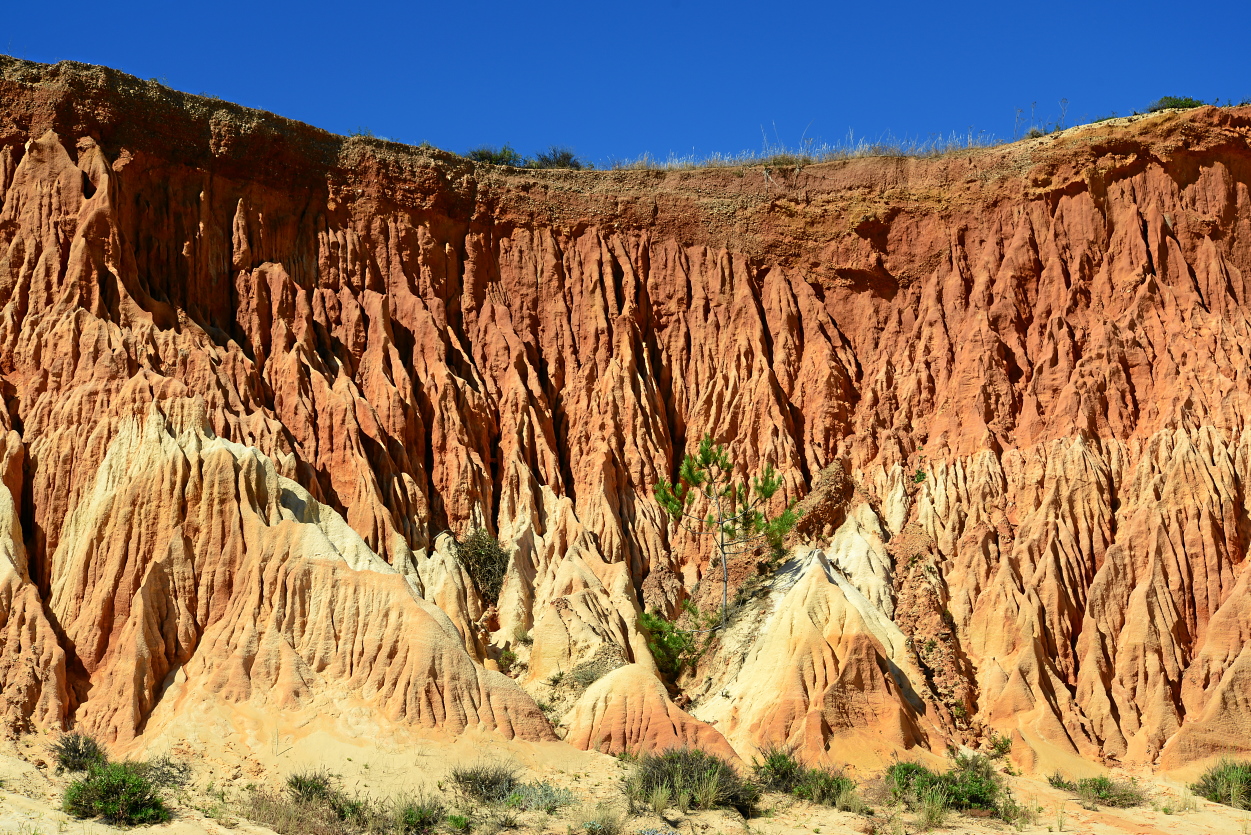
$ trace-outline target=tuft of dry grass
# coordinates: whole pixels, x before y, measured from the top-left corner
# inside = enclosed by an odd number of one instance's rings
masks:
[[[956,132],[946,135],[935,134],[925,139],[896,137],[892,134],[885,134],[875,139],[857,137],[851,132],[843,142],[829,143],[805,139],[797,146],[789,146],[779,141],[764,141],[760,150],[745,150],[738,153],[686,154],[671,153],[664,160],[646,153],[635,159],[614,160],[608,167],[614,170],[659,170],[666,171],[757,166],[769,168],[800,168],[814,164],[869,157],[899,157],[926,158],[1003,145],[1004,141],[988,133],[971,129],[963,133]]]
[[[312,832],[321,835],[355,835],[357,829],[344,821],[325,803],[302,803],[285,796],[258,788],[248,794],[243,803],[241,811],[244,817],[253,822],[269,828],[282,835],[307,835]]]

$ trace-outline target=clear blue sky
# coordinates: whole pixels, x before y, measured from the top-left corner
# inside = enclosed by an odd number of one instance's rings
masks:
[[[770,140],[796,146],[803,136],[836,143],[849,135],[923,138],[971,128],[1011,139],[1017,107],[1028,113],[1037,101],[1036,121],[1054,121],[1068,98],[1068,123],[1132,111],[1165,94],[1238,100],[1251,96],[1251,67],[1245,42],[1251,29],[1251,2],[1018,2],[826,2],[762,3],[644,0],[628,3],[566,2],[344,2],[88,3],[12,3],[4,10],[0,51],[45,63],[65,59],[104,64],[193,93],[203,92],[345,133],[361,127],[411,144],[424,141],[457,153],[479,144],[509,143],[522,153],[565,144],[590,161],[760,149],[762,126]]]

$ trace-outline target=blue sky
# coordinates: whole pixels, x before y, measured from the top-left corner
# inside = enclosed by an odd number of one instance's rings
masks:
[[[476,145],[509,143],[525,155],[557,143],[600,165],[613,159],[760,150],[763,139],[796,147],[804,137],[832,143],[855,137],[925,138],[972,130],[1012,138],[1018,108],[1041,124],[1060,117],[1060,99],[1067,99],[1068,124],[1143,107],[1163,94],[1239,100],[1251,96],[1251,66],[1244,41],[1251,30],[1251,2],[1023,2],[759,3],[638,0],[633,3],[376,2],[372,4],[251,2],[102,4],[71,1],[52,5],[24,2],[5,9],[0,51],[45,63],[65,59],[104,64],[193,93],[203,92],[345,133],[361,128],[413,144],[424,141],[458,153]]]

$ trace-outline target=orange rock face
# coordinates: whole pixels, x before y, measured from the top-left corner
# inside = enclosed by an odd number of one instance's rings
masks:
[[[1094,125],[1001,148],[923,159],[863,159],[778,170],[567,172],[506,170],[367,138],[350,139],[96,68],[0,61],[0,709],[10,726],[81,724],[118,741],[135,737],[178,676],[177,697],[283,707],[328,691],[366,700],[387,720],[455,733],[473,726],[533,739],[555,732],[533,701],[607,647],[625,665],[560,702],[568,740],[618,751],[690,741],[749,754],[765,743],[789,742],[830,760],[1009,734],[1027,767],[1073,757],[1173,766],[1248,746],[1251,614],[1247,585],[1251,301],[1251,110],[1208,108]],[[774,462],[792,499],[835,470],[784,566],[761,579],[674,690],[660,684],[636,616],[643,606],[671,613],[721,580],[700,544],[673,528],[650,493],[705,431],[726,443],[745,472]],[[513,557],[497,609],[489,612],[453,555],[449,537],[478,524],[496,532]]]

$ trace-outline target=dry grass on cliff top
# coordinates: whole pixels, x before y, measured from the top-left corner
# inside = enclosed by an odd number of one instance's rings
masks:
[[[225,124],[241,139],[279,140],[314,168],[342,166],[369,155],[397,162],[433,165],[451,174],[496,172],[511,177],[539,177],[549,181],[573,175],[583,183],[629,172],[692,172],[730,168],[796,168],[874,158],[921,160],[1007,150],[1030,152],[1044,142],[1089,131],[1117,131],[1142,120],[1170,119],[1182,113],[1188,119],[1215,110],[1251,112],[1247,104],[1162,110],[1077,125],[1063,130],[1054,128],[1009,141],[983,131],[968,131],[918,138],[900,138],[888,133],[875,138],[848,135],[846,140],[830,143],[804,139],[795,147],[765,138],[760,150],[745,150],[738,153],[672,154],[663,159],[646,154],[634,159],[616,160],[604,169],[547,169],[511,167],[482,162],[423,143],[416,146],[364,132],[343,136],[269,112],[247,107],[203,93],[197,95],[175,90],[154,79],[142,79],[108,67],[71,61],[46,64],[0,55],[0,81],[42,92],[50,109],[44,114],[38,105],[17,117],[31,133],[73,113],[79,130],[117,135],[119,141],[169,141],[187,148],[209,133],[219,140]],[[230,156],[229,148],[214,148],[215,156]]]
[[[211,98],[184,93],[107,68],[69,62],[49,66],[0,56],[0,97],[21,105],[0,110],[0,143],[15,142],[52,128],[63,136],[93,136],[110,156],[135,148],[167,160],[288,188],[295,186],[330,192],[330,204],[415,208],[439,206],[465,218],[488,213],[500,229],[541,225],[573,234],[590,224],[717,249],[724,247],[786,267],[825,263],[824,248],[891,213],[928,214],[980,209],[1006,199],[1041,199],[1093,185],[1119,159],[1144,159],[1246,145],[1251,134],[1251,107],[1218,108],[1213,106],[1112,119],[1002,145],[977,133],[916,142],[850,140],[837,146],[765,147],[761,153],[637,162],[637,166],[603,170],[527,169],[480,163],[428,146],[411,146],[370,136],[343,137],[282,117]]]

